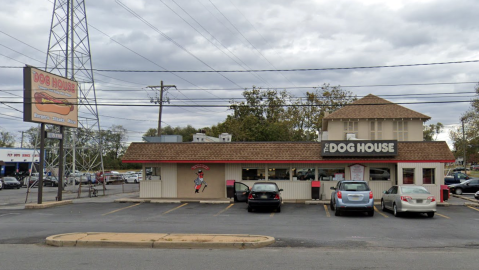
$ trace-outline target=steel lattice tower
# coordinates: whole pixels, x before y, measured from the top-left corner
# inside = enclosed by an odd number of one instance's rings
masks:
[[[78,129],[68,129],[65,138],[65,171],[71,171],[78,170],[91,172],[97,170],[104,170],[103,166],[101,133],[91,56],[85,0],[55,0],[52,18],[45,71],[53,73],[77,81],[79,85],[78,96]],[[52,157],[51,162],[58,164]]]

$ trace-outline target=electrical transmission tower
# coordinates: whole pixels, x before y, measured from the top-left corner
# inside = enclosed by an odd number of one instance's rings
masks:
[[[78,129],[67,130],[65,137],[65,171],[73,172],[77,170],[91,172],[98,170],[103,171],[102,142],[100,125],[95,88],[88,29],[87,16],[84,0],[55,0],[52,18],[45,70],[78,82]],[[52,163],[56,162],[54,157],[50,159]],[[55,155],[55,151],[52,151],[51,155]]]

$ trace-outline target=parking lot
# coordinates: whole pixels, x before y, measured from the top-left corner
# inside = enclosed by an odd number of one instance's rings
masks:
[[[13,225],[16,229],[10,234],[1,234],[0,243],[42,243],[47,236],[60,233],[77,232],[146,232],[240,234],[256,234],[272,236],[277,239],[275,247],[400,247],[404,248],[415,247],[479,247],[479,237],[477,230],[479,223],[479,209],[475,207],[459,206],[439,207],[436,216],[432,219],[420,214],[411,214],[396,218],[389,212],[384,212],[376,208],[374,217],[369,217],[364,213],[351,213],[336,218],[327,205],[284,204],[281,213],[266,210],[248,213],[245,203],[216,204],[190,203],[171,204],[161,203],[97,203],[80,199],[71,204],[59,207],[39,210],[11,209],[0,208],[0,230],[9,230]]]

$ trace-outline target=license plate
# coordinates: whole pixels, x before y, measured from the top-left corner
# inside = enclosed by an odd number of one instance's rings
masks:
[[[260,198],[263,199],[267,199],[267,195],[261,195]]]
[[[351,201],[358,201],[362,199],[362,196],[353,195],[349,195],[351,196],[348,196]]]
[[[416,200],[417,203],[423,203],[423,200],[421,199]]]

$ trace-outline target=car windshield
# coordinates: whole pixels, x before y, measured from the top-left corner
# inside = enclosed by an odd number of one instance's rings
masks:
[[[428,190],[426,188],[422,187],[401,187],[401,193],[404,194],[430,194]]]
[[[367,191],[369,190],[368,186],[364,183],[344,183],[341,189],[345,191]]]
[[[4,177],[4,182],[14,182],[17,180],[14,178],[10,177],[6,177],[5,179]]]
[[[277,191],[277,189],[276,185],[268,184],[256,184],[252,186],[252,191],[258,192],[259,191],[267,191],[272,192]]]

